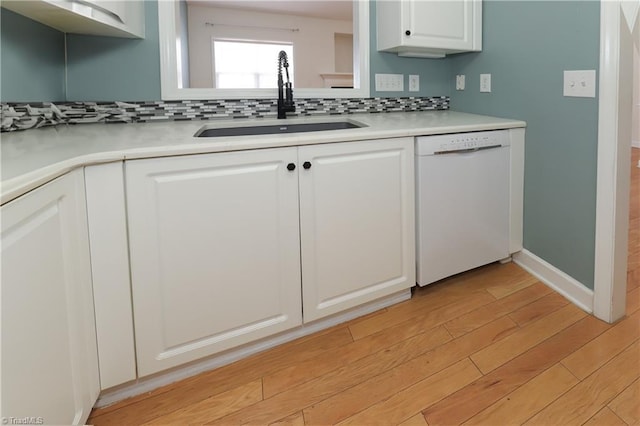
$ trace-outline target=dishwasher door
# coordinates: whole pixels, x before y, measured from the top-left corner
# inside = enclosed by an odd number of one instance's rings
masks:
[[[417,283],[422,286],[459,273],[509,257],[509,146],[498,145],[475,150],[454,151],[440,154],[417,154],[416,162],[417,264]]]

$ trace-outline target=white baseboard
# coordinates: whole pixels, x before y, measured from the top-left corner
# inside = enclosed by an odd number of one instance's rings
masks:
[[[102,392],[95,405],[96,408],[104,407],[120,401],[196,375],[228,364],[262,351],[350,320],[368,314],[411,298],[411,289],[406,289],[341,313],[306,324],[273,336],[201,360],[147,377],[142,378]]]
[[[640,140],[632,140],[632,147],[636,148],[640,148]]]
[[[567,274],[563,272],[554,266],[525,249],[521,251],[513,255],[514,262],[536,277],[542,282],[563,296],[582,309],[589,313],[593,313],[594,297],[594,292]]]

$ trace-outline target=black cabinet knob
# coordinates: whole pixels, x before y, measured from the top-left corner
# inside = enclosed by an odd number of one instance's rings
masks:
[[[290,163],[287,165],[287,169],[290,171],[291,171],[295,170],[296,166],[294,163]]]
[[[410,30],[406,30],[405,32],[406,36],[410,36],[411,35],[411,31]]]
[[[312,165],[309,161],[307,161],[303,163],[303,168],[306,169],[310,169]]]

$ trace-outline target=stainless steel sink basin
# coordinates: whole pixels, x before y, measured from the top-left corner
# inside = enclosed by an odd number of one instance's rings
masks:
[[[364,127],[366,125],[351,121],[332,121],[330,122],[302,123],[294,124],[280,124],[256,126],[230,127],[207,128],[199,130],[195,135],[197,137],[221,137],[236,136],[255,135],[276,134],[323,131],[350,129]]]

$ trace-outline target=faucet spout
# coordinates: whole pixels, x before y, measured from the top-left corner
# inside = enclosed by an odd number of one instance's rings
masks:
[[[277,114],[277,119],[282,119],[286,118],[286,112],[295,112],[295,104],[293,98],[293,93],[292,84],[290,80],[288,68],[289,66],[287,55],[285,51],[280,51],[278,58],[278,91]],[[286,79],[286,83],[283,82],[282,67],[285,67]]]

